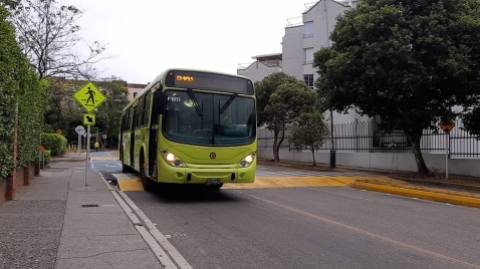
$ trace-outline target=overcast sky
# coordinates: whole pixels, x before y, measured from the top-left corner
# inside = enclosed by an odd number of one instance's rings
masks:
[[[300,17],[304,9],[304,4],[315,2],[307,0],[189,0],[65,0],[61,3],[74,5],[85,12],[78,22],[82,29],[78,34],[89,42],[97,41],[109,44],[107,55],[119,55],[114,59],[105,61],[97,66],[104,71],[101,77],[117,76],[131,83],[146,83],[151,81],[164,69],[172,67],[199,68],[232,73],[236,73],[237,64],[252,62],[251,56],[281,52],[281,43],[287,18]]]

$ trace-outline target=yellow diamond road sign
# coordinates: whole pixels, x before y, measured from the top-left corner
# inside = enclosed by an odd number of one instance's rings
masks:
[[[96,119],[95,114],[84,114],[83,117],[83,124],[86,125],[95,125],[96,121]]]
[[[103,102],[104,102],[106,98],[105,97],[92,82],[89,82],[81,88],[74,94],[74,98],[89,112],[93,111],[96,108]]]

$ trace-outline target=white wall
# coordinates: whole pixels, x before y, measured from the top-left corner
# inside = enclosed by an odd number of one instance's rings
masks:
[[[282,70],[283,69],[279,66],[268,66],[258,61],[256,61],[244,69],[237,69],[237,73],[238,75],[242,75],[248,77],[254,82],[260,81],[265,77],[275,72],[281,72]]]
[[[414,155],[411,153],[385,153],[349,152],[347,153],[337,152],[336,157],[336,166],[342,166],[355,167],[371,169],[381,169],[391,171],[417,172],[417,168]],[[449,174],[455,174],[469,176],[480,176],[480,159],[449,159]],[[312,163],[312,153],[307,151],[300,152],[283,147],[280,151],[280,160]],[[446,162],[444,154],[434,154],[424,153],[423,156],[428,168],[440,173],[445,173]],[[316,163],[329,165],[330,153],[325,151],[315,153]],[[257,151],[258,157],[271,160],[273,157],[273,151],[271,147],[266,149],[258,147]]]

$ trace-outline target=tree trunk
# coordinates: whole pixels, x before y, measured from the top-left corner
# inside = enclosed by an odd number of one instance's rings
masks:
[[[279,147],[277,147],[279,131],[279,128],[276,126],[275,125],[274,132],[273,150],[274,163],[275,162],[279,162],[279,154],[278,149],[279,151]]]
[[[316,166],[315,151],[313,147],[311,149],[313,160],[313,165]]]
[[[410,140],[411,140],[412,144],[412,150],[416,161],[418,173],[422,175],[429,175],[430,173],[428,168],[427,167],[420,148],[421,137],[422,135],[422,130],[419,131],[409,130],[405,132]]]
[[[279,141],[277,146],[275,147],[277,147],[276,152],[277,153],[276,160],[277,161],[279,162],[280,160],[279,156],[279,152],[281,145],[285,138],[285,125],[283,122],[281,129],[282,127],[282,135],[280,141]]]

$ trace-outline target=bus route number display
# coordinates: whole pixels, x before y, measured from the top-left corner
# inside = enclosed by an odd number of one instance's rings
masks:
[[[253,94],[253,86],[248,79],[240,78],[226,75],[209,73],[195,72],[192,71],[188,72],[175,71],[171,71],[168,75],[166,81],[167,86],[171,86],[175,87],[199,89],[223,91],[241,94]]]

